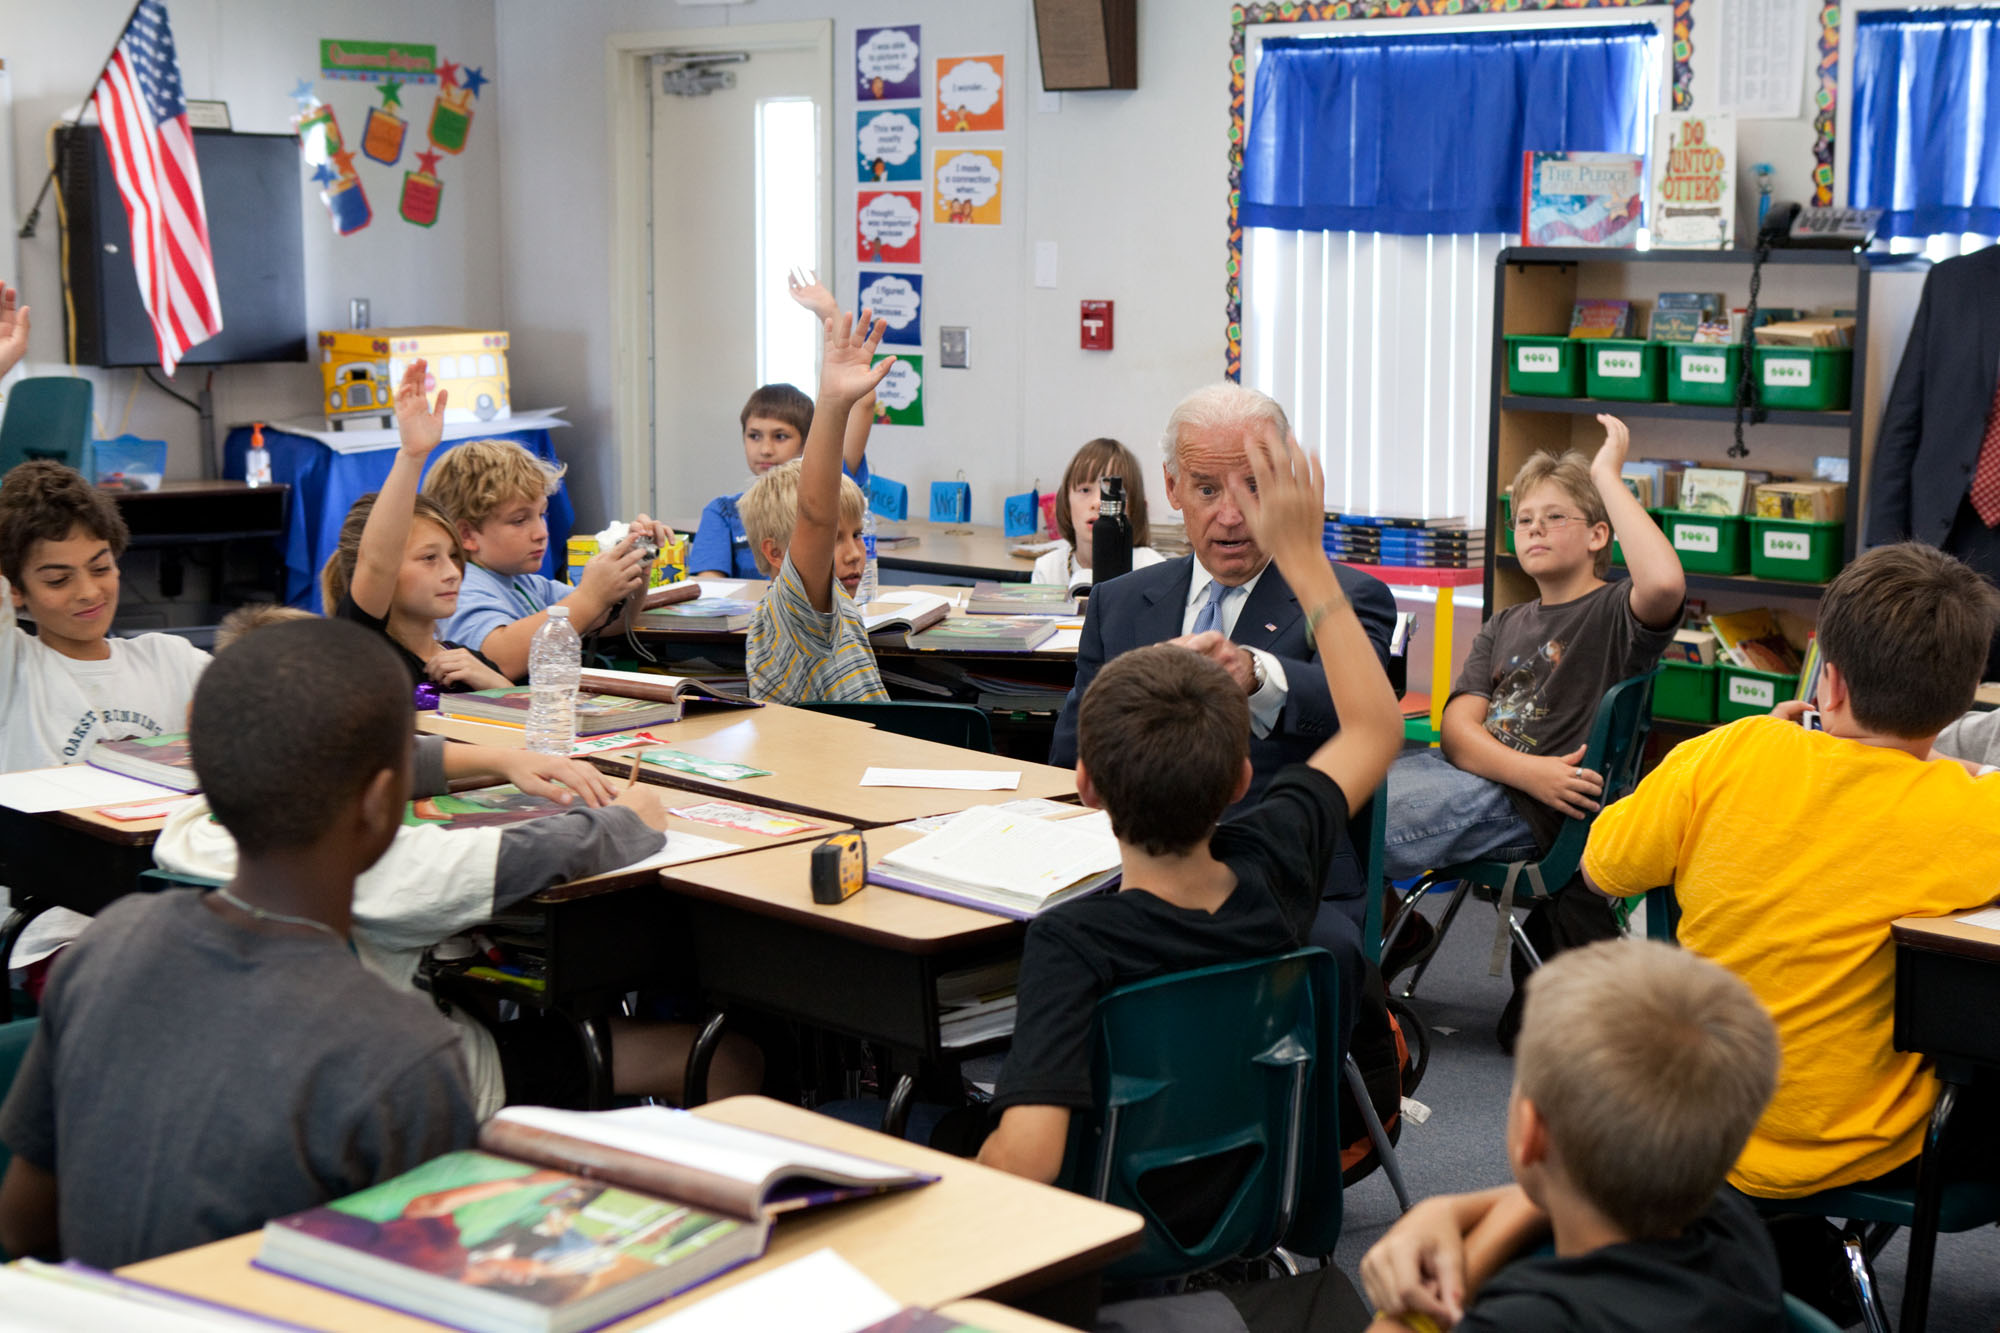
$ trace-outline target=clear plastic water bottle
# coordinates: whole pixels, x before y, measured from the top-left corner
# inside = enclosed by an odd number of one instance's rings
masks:
[[[879,586],[879,572],[877,558],[877,537],[875,517],[871,509],[864,508],[863,527],[864,565],[860,584],[853,599],[857,605],[864,606],[876,599]]]
[[[271,484],[271,459],[263,437],[263,422],[254,422],[251,442],[246,454],[246,484],[253,488]]]
[[[526,749],[532,752],[568,756],[574,745],[576,733],[575,711],[582,664],[581,640],[571,624],[567,607],[559,605],[548,608],[546,622],[531,640],[529,664],[531,704],[526,731]]]

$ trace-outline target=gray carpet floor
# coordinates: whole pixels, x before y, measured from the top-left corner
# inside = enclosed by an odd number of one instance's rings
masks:
[[[1432,1032],[1430,1065],[1415,1098],[1432,1110],[1427,1122],[1405,1126],[1398,1154],[1411,1198],[1481,1189],[1510,1181],[1504,1146],[1505,1115],[1512,1075],[1512,1060],[1500,1052],[1492,1028],[1510,991],[1507,980],[1486,975],[1495,919],[1490,908],[1469,902],[1425,975],[1412,1004]],[[1940,1238],[1928,1329],[1933,1333],[1993,1333],[2000,1328],[2000,1231],[1990,1227]],[[1362,1255],[1399,1214],[1386,1177],[1379,1171],[1346,1192],[1343,1231],[1335,1260],[1352,1277]],[[1894,1324],[1902,1295],[1906,1258],[1905,1238],[1898,1234],[1876,1264]],[[1437,908],[1428,903],[1424,910],[1435,918]]]

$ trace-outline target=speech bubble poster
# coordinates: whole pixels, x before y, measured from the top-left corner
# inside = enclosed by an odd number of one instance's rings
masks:
[[[859,29],[856,34],[857,99],[864,101],[888,101],[921,98],[920,53],[920,25]]]
[[[933,221],[942,224],[998,225],[1001,221],[1002,150],[937,150],[935,157],[933,196]]]
[[[922,275],[862,270],[859,274],[857,310],[868,309],[885,322],[884,344],[921,346],[921,312],[923,281]]]
[[[860,262],[914,264],[921,261],[921,222],[922,200],[920,191],[885,191],[861,190],[857,197],[857,258]]]
[[[879,181],[922,181],[920,109],[857,111],[857,157],[858,179],[863,184]]]
[[[923,426],[924,422],[922,356],[897,353],[896,363],[884,377],[876,391],[875,423],[887,425]],[[883,357],[878,355],[874,361],[879,364]]]
[[[1004,56],[941,58],[936,63],[936,130],[941,133],[1003,130],[1005,126]]]

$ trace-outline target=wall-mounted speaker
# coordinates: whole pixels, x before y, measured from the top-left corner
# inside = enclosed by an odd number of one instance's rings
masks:
[[[1034,0],[1043,89],[1050,91],[1071,91],[1137,88],[1136,0]]]

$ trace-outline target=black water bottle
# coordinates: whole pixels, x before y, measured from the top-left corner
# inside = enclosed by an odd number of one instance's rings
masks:
[[[1100,583],[1130,572],[1132,565],[1133,531],[1126,513],[1122,477],[1104,476],[1099,480],[1100,502],[1098,515],[1092,526],[1092,577],[1094,583]]]

